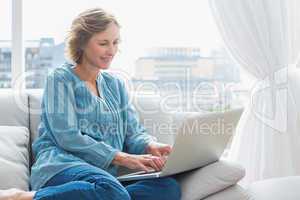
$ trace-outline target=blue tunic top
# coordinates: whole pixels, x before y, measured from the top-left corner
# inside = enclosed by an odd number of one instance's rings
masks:
[[[116,176],[117,171],[117,167],[111,163],[115,155],[118,151],[122,151],[134,154],[140,154],[144,153],[146,145],[156,139],[146,133],[145,129],[139,122],[137,114],[132,105],[130,104],[128,95],[123,82],[119,79],[106,72],[99,73],[97,79],[97,88],[101,96],[99,97],[93,94],[82,80],[77,76],[73,70],[73,65],[67,63],[56,69],[48,76],[42,100],[42,109],[41,122],[39,126],[39,138],[32,144],[33,152],[36,161],[32,167],[31,176],[31,185],[33,190],[37,190],[43,186],[49,179],[64,169],[77,165],[88,164],[101,168]]]

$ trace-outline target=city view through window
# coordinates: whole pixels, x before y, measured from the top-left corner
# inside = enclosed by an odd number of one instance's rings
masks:
[[[134,9],[120,4],[118,0],[106,1],[89,1],[88,5],[75,0],[67,14],[64,9],[55,8],[50,1],[37,1],[29,0],[24,2],[23,9],[24,45],[26,88],[33,89],[39,89],[44,87],[46,77],[49,72],[67,61],[64,54],[64,38],[73,18],[80,12],[88,8],[99,6],[109,10],[114,13],[121,23],[121,38],[120,51],[111,66],[112,73],[120,71],[130,80],[131,90],[138,94],[145,95],[155,95],[165,99],[165,105],[171,109],[179,109],[183,111],[204,111],[211,112],[222,111],[243,106],[249,94],[249,78],[232,60],[226,51],[215,26],[206,0],[197,1],[191,0],[174,2],[170,8],[170,0],[161,3],[157,0],[146,3],[142,3],[136,0],[131,1],[137,5]],[[10,39],[8,31],[7,36],[0,39],[0,88],[11,88],[10,82],[11,72],[10,66],[11,62]],[[46,9],[37,9],[35,13],[31,11],[33,3],[35,8],[45,8],[49,4],[49,9],[56,9],[55,15]]]
[[[10,84],[11,80],[11,17],[10,19],[11,13],[11,1],[9,0],[4,0],[0,2],[0,26],[1,24],[0,33],[0,88],[8,88],[12,86]]]

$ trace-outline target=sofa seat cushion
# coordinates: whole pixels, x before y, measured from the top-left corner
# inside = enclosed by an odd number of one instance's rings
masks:
[[[300,198],[300,176],[290,176],[292,177],[276,178],[261,181],[255,182],[249,186],[248,191],[252,196],[252,200],[281,200],[285,199],[292,200],[299,200]]]
[[[224,161],[219,161],[214,163],[198,169],[180,174],[176,178],[181,185],[182,193],[182,200],[197,200],[202,199],[210,195],[223,190],[235,184],[245,176],[245,170],[239,165]]]
[[[236,185],[230,187],[226,189],[215,194],[211,195],[204,199],[202,200],[252,200],[250,195],[249,195],[245,189],[240,186],[236,184]]]
[[[28,151],[29,145],[29,131],[27,127],[17,126],[0,126],[0,189],[17,188],[25,190],[29,190],[29,149]]]

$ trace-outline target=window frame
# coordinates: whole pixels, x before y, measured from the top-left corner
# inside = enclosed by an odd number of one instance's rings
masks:
[[[12,37],[11,42],[11,88],[9,89],[25,89],[25,60],[24,55],[23,34],[23,0],[12,0],[11,9],[12,9],[11,16],[12,21],[11,30]]]

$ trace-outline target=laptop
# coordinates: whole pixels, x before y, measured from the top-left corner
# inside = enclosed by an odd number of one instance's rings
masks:
[[[185,116],[183,121],[175,133],[176,137],[171,154],[167,158],[166,162],[162,170],[160,171],[147,172],[141,171],[124,175],[117,177],[120,182],[155,178],[168,176],[203,167],[219,160],[227,145],[232,135],[234,134],[236,126],[240,118],[243,109],[237,109],[229,111],[217,113],[203,114],[194,114],[192,113]]]

